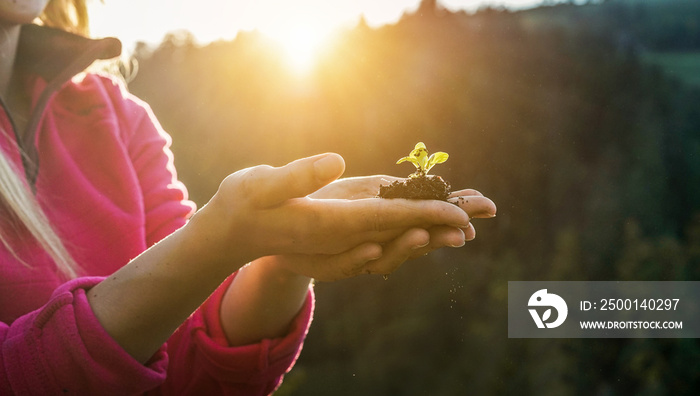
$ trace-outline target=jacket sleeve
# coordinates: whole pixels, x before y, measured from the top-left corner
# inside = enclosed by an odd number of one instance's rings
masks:
[[[288,334],[280,338],[266,339],[256,344],[232,347],[228,345],[219,318],[219,312],[223,295],[235,275],[228,278],[206,302],[177,331],[168,342],[168,353],[171,358],[166,382],[156,394],[175,395],[199,395],[203,394],[220,395],[269,395],[281,384],[283,377],[293,366],[300,352],[311,321],[314,308],[314,297],[312,288],[309,289],[305,303],[297,316],[291,324]]]
[[[227,279],[207,301],[175,333],[166,345],[162,346],[145,365],[132,358],[105,331],[95,317],[87,300],[86,292],[104,278],[84,277],[70,281],[56,289],[48,303],[41,308],[17,319],[10,326],[0,322],[0,395],[40,396],[56,394],[75,395],[99,394],[104,395],[200,395],[205,394],[228,395],[268,395],[278,387],[284,374],[292,367],[297,358],[310,323],[314,304],[313,293],[311,288],[304,306],[292,323],[288,334],[281,338],[266,340],[251,345],[236,347],[227,346],[218,315],[223,294],[234,277]]]
[[[300,351],[311,321],[314,304],[314,295],[310,287],[304,306],[293,322],[290,331],[284,338],[264,340],[257,344],[240,347],[228,347],[219,320],[220,303],[224,293],[231,281],[232,277],[221,285],[208,301],[183,324],[168,342],[170,361],[167,378],[162,388],[154,392],[161,394],[225,394],[248,395],[269,394],[281,383],[282,377],[293,365]],[[144,208],[146,215],[146,234],[149,246],[183,225],[195,207],[190,206],[185,188],[177,179],[170,149],[170,137],[161,127],[147,105],[132,97],[127,97],[125,110],[133,128],[130,133],[128,147],[144,196]]]
[[[93,314],[87,300],[85,291],[99,282],[103,278],[77,278],[56,289],[48,303],[38,310],[22,316],[9,325],[0,323],[0,343],[2,350],[0,354],[0,395],[48,395],[55,394],[78,395],[86,394],[119,395],[141,394],[161,384],[165,379],[168,360],[165,348],[161,348],[145,366],[124,351],[103,329]]]

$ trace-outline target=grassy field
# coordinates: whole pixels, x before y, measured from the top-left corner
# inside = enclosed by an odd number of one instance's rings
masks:
[[[666,73],[679,79],[688,84],[696,87],[700,87],[700,51],[694,52],[665,52],[647,53],[644,57],[645,61],[660,66]]]

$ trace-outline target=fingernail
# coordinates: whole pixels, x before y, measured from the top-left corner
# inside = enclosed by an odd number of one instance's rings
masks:
[[[380,259],[382,257],[382,253],[381,252],[379,253],[374,255],[370,255],[370,257],[365,257],[365,262],[368,262]]]
[[[496,216],[494,213],[486,212],[480,212],[478,213],[474,213],[470,216],[473,218],[479,218],[481,219],[488,218],[486,219],[493,218]]]
[[[424,247],[428,246],[429,242],[429,241],[425,243],[420,245],[416,245],[412,247],[412,250],[417,250]]]
[[[481,211],[474,214],[475,218],[476,216],[480,216],[495,217],[496,215],[496,214],[487,210],[483,210],[485,211]]]
[[[454,244],[449,245],[450,247],[457,248],[461,247],[465,245],[465,241],[463,239],[460,243]]]

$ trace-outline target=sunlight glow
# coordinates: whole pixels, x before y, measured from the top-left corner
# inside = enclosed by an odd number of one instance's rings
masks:
[[[212,41],[233,39],[239,31],[259,30],[280,43],[286,50],[294,67],[308,66],[319,46],[333,29],[354,26],[362,15],[369,26],[374,27],[397,22],[403,13],[415,11],[422,0],[382,0],[297,0],[293,2],[282,0],[201,0],[197,2],[190,0],[108,0],[103,1],[89,1],[92,33],[97,37],[115,36],[124,41],[126,51],[132,50],[138,41],[157,45],[169,31],[186,30],[192,32],[198,43],[206,44]],[[473,10],[486,4],[498,4],[520,8],[538,3],[543,0],[438,0],[438,3],[453,10]],[[548,0],[556,3],[565,0]]]
[[[269,32],[264,31],[262,32],[280,45],[289,64],[293,71],[299,73],[308,73],[313,67],[317,59],[322,46],[328,43],[329,34],[328,30],[320,27],[308,25],[298,25],[287,28],[279,29]]]
[[[277,39],[280,41],[293,67],[298,70],[305,70],[311,67],[319,44],[319,40],[320,36],[312,29],[307,27],[300,27],[290,32],[283,37]]]

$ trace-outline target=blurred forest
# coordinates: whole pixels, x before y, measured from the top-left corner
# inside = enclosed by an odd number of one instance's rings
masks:
[[[339,152],[347,161],[347,176],[382,173],[406,176],[413,167],[393,164],[423,140],[430,151],[448,151],[450,160],[434,169],[456,188],[476,188],[495,201],[500,209],[495,219],[475,222],[478,238],[462,249],[446,249],[408,263],[386,281],[380,276],[366,276],[334,283],[318,283],[315,320],[298,363],[279,390],[278,395],[459,395],[463,394],[614,395],[697,395],[700,391],[700,345],[697,339],[507,339],[507,280],[700,280],[700,2],[696,0],[639,1],[611,0],[582,4],[555,4],[522,11],[486,7],[475,13],[451,12],[430,0],[395,24],[373,29],[363,23],[341,33],[308,76],[290,71],[278,49],[257,32],[240,33],[235,40],[199,45],[188,32],[173,32],[157,48],[140,44],[134,54],[140,68],[129,89],[150,103],[166,130],[172,134],[178,172],[197,204],[204,205],[227,173],[263,162],[278,166],[299,157],[329,151]]]

